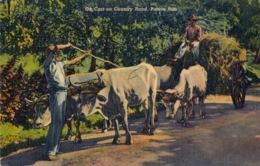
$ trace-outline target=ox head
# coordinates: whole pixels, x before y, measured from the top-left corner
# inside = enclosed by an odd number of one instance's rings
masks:
[[[178,90],[173,89],[169,89],[165,91],[161,90],[157,90],[157,94],[158,92],[162,97],[162,99],[166,102],[171,102],[175,103],[178,99],[179,100],[180,97],[178,92],[176,91]]]
[[[108,119],[108,117],[103,114],[103,107],[107,105],[106,104],[108,101],[108,96],[110,88],[108,85],[107,87],[103,87],[98,93],[87,93],[83,94],[82,99],[82,104],[80,109],[82,118],[83,117],[87,117],[97,112],[98,112],[106,119]],[[103,83],[102,84],[103,86]]]
[[[79,110],[79,113],[80,117],[78,118],[84,118],[94,113],[88,113],[90,112],[94,109],[92,109],[96,102],[96,99],[100,90],[104,88],[104,84],[101,78],[106,71],[107,70],[101,69],[90,73],[76,74],[68,76],[68,80],[69,80],[71,87],[70,85],[68,89],[67,106],[67,111],[66,116],[69,112],[77,110],[75,109]]]
[[[33,106],[35,111],[34,120],[34,127],[38,129],[39,128],[46,126],[48,126],[51,122],[51,114],[48,105],[48,95],[45,95],[41,97],[38,99],[33,100],[35,101],[28,100],[30,99],[25,99],[27,104]]]

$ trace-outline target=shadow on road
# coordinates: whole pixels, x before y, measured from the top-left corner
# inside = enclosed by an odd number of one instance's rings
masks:
[[[5,157],[1,160],[1,166],[17,166],[17,165],[13,163],[17,163],[17,159],[18,160],[21,166],[29,165],[33,165],[34,163],[43,159],[44,146],[40,146],[42,147],[33,148],[17,154]],[[78,151],[85,150],[95,147],[104,146],[114,146],[110,143],[109,143],[105,145],[104,144],[100,145],[97,144],[98,142],[113,138],[113,136],[104,136],[104,137],[89,139],[84,139],[81,143],[77,144],[72,141],[61,141],[61,151],[65,153],[69,153]]]
[[[196,104],[195,118],[190,120],[190,126],[187,128],[182,127],[181,124],[176,122],[180,117],[180,110],[174,119],[165,119],[165,111],[159,111],[159,120],[156,124],[156,135],[166,135],[165,139],[155,139],[152,137],[149,138],[150,143],[158,144],[158,146],[150,146],[138,150],[148,152],[156,157],[142,163],[142,166],[155,165],[213,165],[240,165],[254,163],[258,162],[258,158],[260,147],[260,141],[253,136],[260,134],[259,123],[259,119],[260,111],[259,107],[260,86],[256,86],[247,90],[246,100],[243,108],[239,109],[235,108],[231,100],[226,101],[214,100],[205,103],[205,109],[206,115],[205,119],[199,119],[199,106]],[[116,148],[116,145],[111,144],[114,134],[113,130],[106,133],[95,133],[96,137],[91,134],[84,135],[82,143],[76,144],[72,141],[61,141],[61,151],[68,154],[100,147],[111,147]],[[43,158],[44,145],[36,148],[32,148],[13,155],[7,156],[1,159],[1,166],[9,166],[26,165],[33,165]],[[140,135],[139,133],[144,119],[140,118],[141,119],[129,120],[129,128],[133,136]],[[124,132],[120,127],[120,132],[124,137]],[[123,141],[118,145],[124,145]],[[241,158],[246,157],[245,161]],[[137,136],[136,138],[141,138]]]

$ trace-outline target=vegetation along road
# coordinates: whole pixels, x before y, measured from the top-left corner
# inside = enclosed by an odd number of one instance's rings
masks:
[[[244,107],[240,109],[235,109],[229,95],[225,96],[208,96],[205,105],[207,115],[205,119],[199,119],[197,110],[195,119],[190,121],[190,126],[186,128],[175,122],[178,118],[179,114],[173,120],[165,119],[165,111],[159,111],[159,120],[157,124],[156,134],[152,136],[144,135],[140,134],[141,125],[144,119],[142,118],[130,121],[130,129],[133,134],[134,141],[133,145],[124,145],[125,137],[124,132],[121,127],[121,136],[119,145],[111,145],[114,132],[113,130],[106,133],[101,133],[100,130],[94,133],[83,135],[83,142],[79,144],[69,141],[62,142],[61,149],[64,153],[60,155],[60,159],[54,162],[42,161],[42,157],[43,147],[34,148],[21,150],[9,156],[2,158],[1,163],[2,166],[35,165],[34,166],[56,165],[58,166],[71,165],[93,165],[97,166],[126,165],[144,166],[159,165],[168,165],[195,166],[204,165],[217,166],[221,165],[230,166],[244,166],[248,165],[252,166],[256,166],[260,165],[260,160],[259,156],[260,152],[260,103],[260,84],[249,87],[247,91],[246,101]]]

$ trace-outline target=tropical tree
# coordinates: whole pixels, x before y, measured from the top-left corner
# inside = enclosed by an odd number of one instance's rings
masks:
[[[239,24],[238,24],[232,28],[232,32],[231,34],[237,38],[242,44],[246,48],[256,52],[255,58],[255,62],[258,63],[260,62],[260,41],[259,37],[260,17],[259,13],[260,9],[260,1],[258,0],[237,0],[238,4],[239,4],[240,12],[238,16],[239,20],[240,20]]]
[[[259,36],[260,32],[260,15],[256,15],[250,19],[251,24],[255,25],[250,27],[249,27],[245,34],[249,40],[248,41],[248,47],[255,51],[256,53],[255,57],[255,61],[253,62],[258,63],[260,63],[260,34]]]

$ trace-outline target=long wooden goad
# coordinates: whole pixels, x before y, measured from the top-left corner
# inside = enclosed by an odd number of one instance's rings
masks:
[[[119,68],[119,66],[111,62],[98,57],[93,55],[94,54],[91,54],[89,55],[96,59],[100,60],[106,63],[108,63],[118,68]],[[79,48],[75,46],[72,46],[73,48],[78,50],[84,53],[86,52],[86,51]]]

